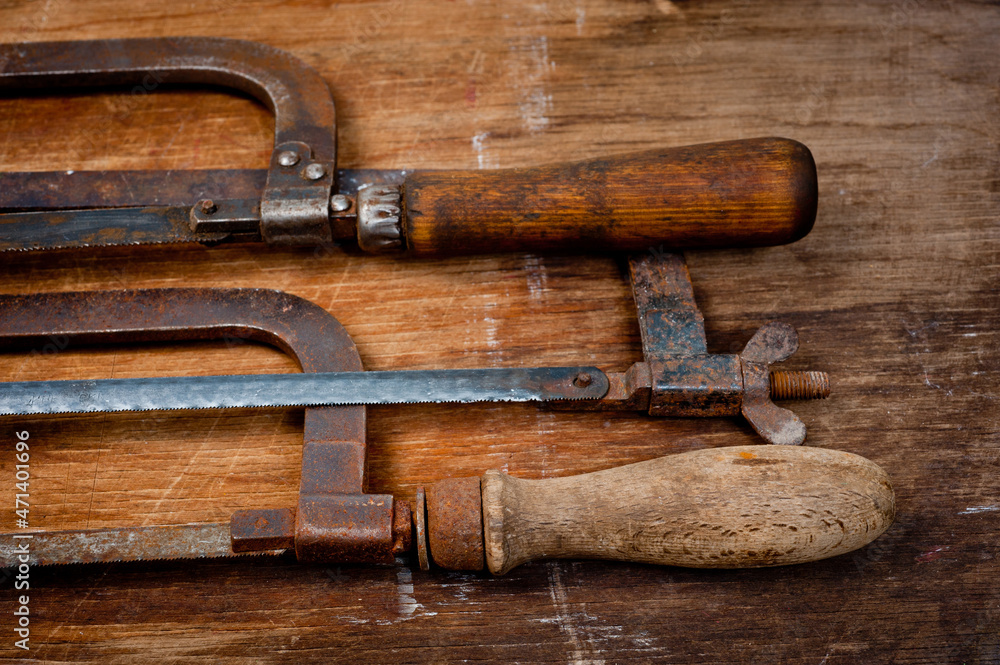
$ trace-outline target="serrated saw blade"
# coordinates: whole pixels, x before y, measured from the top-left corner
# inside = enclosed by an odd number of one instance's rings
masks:
[[[598,399],[608,391],[608,378],[596,367],[577,367],[499,368],[464,370],[427,370],[213,376],[13,382],[0,384],[0,415],[21,415],[161,410],[418,403],[518,402]]]
[[[263,554],[281,554],[284,550],[242,554],[231,551],[230,524],[213,523],[209,524],[194,524],[37,532],[25,531],[0,534],[0,568],[63,564],[103,563],[119,561],[143,561],[247,556]]]

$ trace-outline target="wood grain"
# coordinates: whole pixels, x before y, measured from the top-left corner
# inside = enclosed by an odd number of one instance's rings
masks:
[[[652,247],[680,248],[770,246],[799,240],[812,228],[816,210],[816,171],[812,156],[804,145],[787,139],[766,138],[639,152],[587,161],[518,169],[427,172],[408,175],[404,184],[404,226],[408,251],[415,256],[441,256],[507,252],[646,252]]]
[[[771,446],[734,446],[711,450],[698,450],[576,476],[542,480],[520,479],[492,470],[482,478],[482,508],[488,570],[499,576],[529,561],[552,558],[602,559],[699,568],[737,568],[789,565],[814,561],[855,551],[884,533],[895,517],[895,500],[886,471],[862,457],[840,451],[803,447],[775,445]]]
[[[976,2],[612,2],[601,0],[496,3],[360,1],[341,3],[218,0],[200,4],[110,0],[0,1],[2,41],[169,35],[213,35],[258,40],[293,52],[323,73],[337,101],[341,167],[465,169],[523,167],[650,149],[761,136],[788,136],[810,147],[819,169],[819,208],[813,232],[795,244],[761,249],[690,251],[687,256],[711,352],[736,352],[766,320],[784,320],[799,329],[800,349],[785,365],[831,372],[831,398],[792,406],[809,428],[809,446],[860,453],[888,471],[897,493],[898,520],[882,537],[855,554],[784,569],[701,571],[601,561],[524,564],[501,578],[394,567],[302,566],[284,559],[43,568],[31,572],[31,652],[13,649],[11,580],[0,594],[2,656],[49,662],[127,663],[142,659],[221,662],[417,662],[988,663],[1000,658],[998,396],[1000,205],[1000,19],[995,4]],[[0,289],[7,293],[188,285],[280,288],[312,300],[342,320],[369,369],[592,363],[619,372],[640,358],[637,324],[618,258],[522,255],[400,261],[328,251],[176,247],[0,257]],[[209,414],[148,414],[3,421],[0,479],[13,477],[13,431],[29,430],[32,443],[31,524],[47,528],[216,521],[238,508],[291,506],[297,490],[302,415],[294,410]],[[529,478],[565,477],[680,452],[757,442],[749,426],[728,419],[668,420],[633,414],[555,413],[524,406],[379,407],[369,410],[370,489],[412,499],[417,486],[497,468]],[[273,129],[267,110],[246,99],[206,90],[164,90],[138,97],[125,93],[0,99],[0,170],[266,167]],[[81,349],[0,355],[0,380],[294,370],[292,362],[271,348],[237,343]]]

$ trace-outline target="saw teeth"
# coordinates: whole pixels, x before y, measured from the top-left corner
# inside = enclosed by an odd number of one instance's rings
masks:
[[[255,552],[235,553],[220,555],[206,555],[186,557],[167,557],[144,559],[124,559],[120,558],[109,560],[81,561],[54,561],[42,563],[33,563],[29,564],[31,568],[44,567],[113,564],[175,562],[199,560],[224,559],[236,559],[270,557],[276,557],[288,554],[291,550],[276,550]],[[0,566],[0,570],[15,568],[15,564],[10,566]],[[49,534],[58,532],[45,532]]]

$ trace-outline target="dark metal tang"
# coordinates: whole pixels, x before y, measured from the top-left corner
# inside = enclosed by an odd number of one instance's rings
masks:
[[[245,375],[15,382],[0,384],[0,415],[15,415],[158,410],[371,404],[504,401],[513,402],[594,399],[602,397],[608,389],[607,376],[595,367],[552,367],[548,368],[498,368],[463,370],[428,370]]]
[[[241,556],[231,549],[230,524],[213,524],[209,523],[160,526],[72,530],[52,532],[36,532],[26,531],[0,534],[0,568],[16,567],[22,564],[40,565],[203,558]]]
[[[72,210],[41,212],[26,212],[0,215],[0,251],[22,251],[40,249],[56,249],[118,245],[206,242],[219,241],[227,237],[225,233],[203,234],[195,238],[190,228],[187,209],[176,207],[152,207],[148,208],[115,208],[92,210]]]

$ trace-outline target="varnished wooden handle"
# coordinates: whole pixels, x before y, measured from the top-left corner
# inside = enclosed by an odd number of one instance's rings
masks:
[[[595,558],[703,568],[732,568],[774,566],[806,562],[846,553],[865,545],[885,531],[895,518],[894,494],[886,472],[866,458],[842,451],[788,446],[743,446],[700,450],[578,476],[543,480],[516,479],[492,470],[481,479],[486,561],[489,571],[500,575],[527,561],[545,558]]]
[[[644,251],[662,246],[670,248],[777,245],[797,240],[809,232],[815,219],[817,200],[816,167],[809,149],[796,141],[778,138],[763,138],[649,151],[603,159],[533,168],[490,171],[417,172],[407,177],[403,185],[405,243],[411,255],[426,256],[503,252]]]

